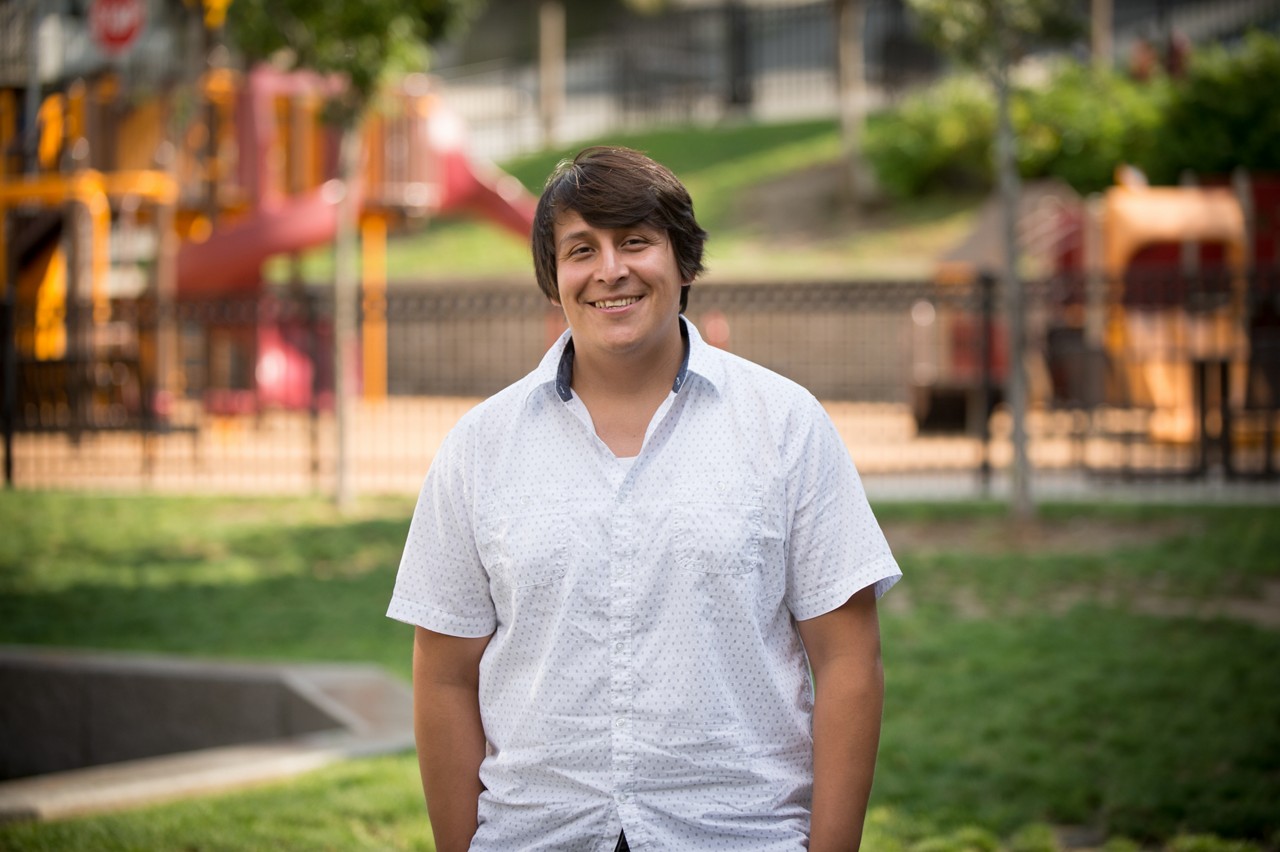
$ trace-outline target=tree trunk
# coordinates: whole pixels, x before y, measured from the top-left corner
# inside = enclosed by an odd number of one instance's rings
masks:
[[[333,324],[333,367],[337,446],[335,502],[339,510],[348,511],[355,502],[355,478],[354,463],[356,382],[354,356],[356,344],[356,301],[358,292],[357,245],[358,198],[354,188],[359,172],[362,143],[357,121],[343,130],[339,168],[343,190],[338,203],[335,242],[335,268]]]
[[[1000,56],[994,77],[997,95],[998,123],[996,146],[996,165],[1001,203],[1004,247],[1003,284],[1006,300],[1008,337],[1006,395],[1012,421],[1011,512],[1019,521],[1029,519],[1034,511],[1031,494],[1026,424],[1027,406],[1027,382],[1024,368],[1026,345],[1024,290],[1018,271],[1018,210],[1020,185],[1015,156],[1015,141],[1010,112],[1010,66],[1008,55]]]
[[[552,148],[558,143],[560,124],[564,103],[566,38],[565,33],[565,10],[562,0],[542,0],[539,4],[539,107],[543,148]]]
[[[863,39],[866,11],[866,0],[833,0],[836,27],[839,106],[844,164],[841,187],[845,204],[852,209],[871,200],[874,194],[874,184],[862,156],[861,137],[866,111],[866,95]]]
[[[1090,24],[1091,28],[1091,56],[1094,66],[1103,69],[1109,69],[1112,65],[1113,40],[1112,36],[1113,4],[1112,0],[1091,0]]]

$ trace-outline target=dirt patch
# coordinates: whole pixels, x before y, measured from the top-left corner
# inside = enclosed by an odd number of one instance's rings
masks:
[[[1070,554],[1108,553],[1125,547],[1148,545],[1173,536],[1195,534],[1199,528],[1187,517],[1137,524],[1133,520],[1113,521],[1103,518],[1075,518],[1063,521],[1018,523],[1001,517],[947,521],[889,521],[881,524],[895,555],[959,552],[990,555],[1025,554],[1047,551]],[[1061,614],[1086,603],[1159,617],[1233,620],[1270,630],[1280,630],[1280,579],[1264,579],[1256,593],[1248,595],[1232,594],[1192,598],[1169,592],[1157,577],[1137,587],[1070,586],[1055,591],[1048,603],[1049,611]],[[1009,601],[993,607],[971,588],[958,585],[951,593],[951,604],[957,616],[978,619],[1019,614],[1020,605]],[[904,583],[884,599],[885,612],[904,613],[914,608],[909,583]]]
[[[1141,595],[1127,602],[1127,606],[1134,611],[1156,616],[1207,619],[1224,619],[1252,624],[1265,629],[1280,630],[1280,580],[1264,580],[1258,595],[1249,597],[1233,596],[1203,599],[1174,598],[1155,595]]]
[[[732,224],[755,232],[785,237],[790,241],[815,242],[847,234],[854,218],[844,206],[841,198],[842,172],[839,163],[826,163],[793,172],[782,178],[767,181],[743,191],[735,208]]]
[[[790,245],[817,245],[861,236],[878,243],[888,242],[889,250],[934,253],[953,244],[967,233],[975,209],[981,201],[981,196],[955,192],[902,204],[883,198],[856,206],[848,204],[844,193],[845,177],[842,163],[834,161],[812,165],[743,189],[735,197],[728,223],[735,229],[762,235]],[[929,229],[948,222],[953,224],[928,238]],[[959,214],[963,220],[958,229],[953,222]],[[911,245],[899,244],[905,238]],[[918,245],[923,238],[929,245]]]
[[[1173,536],[1197,532],[1185,519],[1174,519],[1138,524],[1131,520],[1113,521],[1103,518],[1075,518],[1056,522],[1033,521],[1020,523],[1009,519],[981,518],[949,521],[888,521],[881,525],[894,553],[917,553],[962,552],[986,555],[1031,553],[1042,551],[1071,554],[1103,553],[1131,546],[1148,545]]]

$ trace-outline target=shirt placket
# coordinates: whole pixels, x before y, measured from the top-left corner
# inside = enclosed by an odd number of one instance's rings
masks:
[[[610,685],[614,794],[619,813],[625,818],[635,805],[635,770],[638,757],[634,728],[634,704],[635,668],[634,646],[635,582],[643,570],[641,549],[644,545],[635,486],[637,472],[644,461],[655,426],[663,421],[671,410],[676,394],[672,393],[661,404],[651,420],[639,455],[616,489],[611,524],[609,567],[610,596],[609,623],[611,666],[611,681]]]
[[[639,543],[638,527],[631,475],[626,475],[616,492],[611,522],[609,565],[610,577],[609,634],[611,662],[610,692],[614,793],[620,811],[632,803],[636,754],[633,726],[634,659],[633,650],[634,587]]]
[[[610,523],[608,570],[609,599],[608,618],[610,664],[610,685],[609,692],[613,787],[614,799],[620,815],[626,823],[636,805],[635,770],[638,759],[637,745],[634,732],[634,640],[635,586],[637,574],[643,570],[641,549],[643,540],[634,484],[637,469],[643,462],[655,429],[669,416],[679,396],[673,391],[661,404],[650,421],[637,460],[615,488]],[[594,426],[586,408],[575,395],[565,403],[584,427],[594,434]],[[608,452],[602,442],[598,444],[602,455]]]

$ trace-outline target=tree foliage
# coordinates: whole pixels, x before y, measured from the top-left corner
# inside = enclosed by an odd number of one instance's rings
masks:
[[[864,127],[863,151],[880,184],[890,195],[901,198],[917,196],[939,189],[986,190],[993,184],[991,147],[995,132],[995,104],[989,88],[973,75],[954,75],[907,97],[890,109],[871,116]]]
[[[1002,62],[1016,61],[1038,45],[1067,42],[1081,33],[1082,24],[1074,4],[1063,3],[1059,0],[907,0],[926,39],[964,66],[986,72],[994,72]]]
[[[322,2],[318,0],[235,0],[228,9],[227,24],[230,40],[250,61],[272,59],[291,67],[344,75],[349,84],[345,118],[350,122],[367,105],[386,73],[425,69],[427,62],[427,46],[469,15],[478,4],[478,0],[361,0],[357,2]]]
[[[1203,175],[1227,175],[1237,167],[1260,173],[1280,173],[1280,111],[1275,108],[1275,81],[1280,79],[1280,37],[1255,31],[1232,49],[1215,44],[1193,53],[1185,77],[1136,80],[1120,70],[1096,69],[1070,60],[1051,65],[1047,78],[1012,92],[1012,123],[1017,135],[1016,158],[1022,178],[1059,177],[1084,194],[1111,186],[1117,165],[1134,164],[1156,184],[1175,184],[1184,170]],[[870,119],[864,138],[865,152],[880,181],[894,196],[907,197],[947,189],[990,189],[992,182],[990,160],[994,137],[994,96],[972,76],[954,75],[916,93]]]
[[[1280,38],[1255,30],[1234,51],[1217,44],[1194,53],[1185,80],[1176,81],[1157,149],[1149,162],[1149,173],[1154,179],[1173,182],[1183,169],[1205,174],[1225,174],[1240,166],[1251,171],[1280,172],[1280,117],[1276,89],[1280,76]]]
[[[1127,163],[1146,168],[1165,143],[1162,124],[1171,95],[1167,80],[1137,81],[1120,72],[1095,68],[1076,62],[1064,62],[1054,70],[1051,79],[1043,85],[1016,91],[1013,102],[1013,124],[1017,133],[1017,158],[1021,176],[1031,179],[1055,176],[1083,193],[1101,190],[1112,184],[1116,167]]]

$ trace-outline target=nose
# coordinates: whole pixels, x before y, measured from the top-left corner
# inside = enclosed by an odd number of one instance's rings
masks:
[[[616,247],[607,244],[602,246],[598,252],[595,273],[596,280],[604,283],[611,284],[626,277],[629,271],[626,262],[625,256]]]

